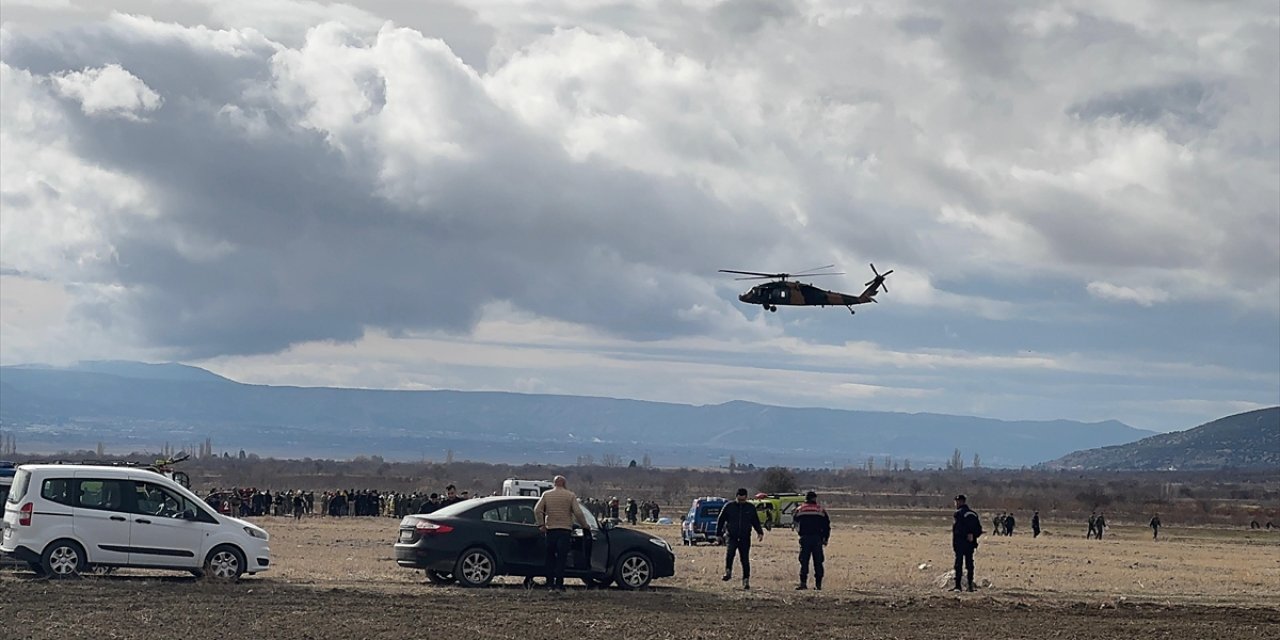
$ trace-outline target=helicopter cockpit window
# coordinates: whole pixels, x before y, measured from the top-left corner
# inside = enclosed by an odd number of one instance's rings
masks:
[[[787,297],[787,290],[782,288],[774,290],[774,295],[775,299],[781,300],[785,300]]]

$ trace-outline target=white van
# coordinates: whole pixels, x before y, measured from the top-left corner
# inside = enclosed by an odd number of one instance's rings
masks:
[[[27,564],[32,569],[54,578],[85,573],[92,567],[126,567],[179,570],[226,580],[267,570],[271,562],[267,531],[250,523],[216,513],[195,494],[159,473],[140,468],[61,464],[33,464],[18,467],[4,510],[4,524],[0,552]]]
[[[526,496],[539,497],[547,491],[551,490],[555,486],[551,482],[535,480],[522,480],[513,478],[509,478],[503,482],[502,496]]]

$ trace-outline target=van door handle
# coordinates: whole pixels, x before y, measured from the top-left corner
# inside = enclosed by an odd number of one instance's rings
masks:
[[[135,523],[144,524],[151,524],[151,520],[143,519],[139,518],[134,520]]]
[[[495,536],[504,537],[509,537],[510,535],[509,533],[503,532],[495,532]]]
[[[126,521],[126,518],[121,516],[111,516],[109,520],[122,522]]]

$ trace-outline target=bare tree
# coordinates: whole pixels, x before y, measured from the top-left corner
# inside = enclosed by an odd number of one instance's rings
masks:
[[[972,464],[972,469],[977,469],[981,468],[979,453],[975,453],[973,457]]]
[[[622,463],[621,458],[618,454],[612,453],[607,453],[602,456],[601,462],[603,466],[611,468],[619,467]]]

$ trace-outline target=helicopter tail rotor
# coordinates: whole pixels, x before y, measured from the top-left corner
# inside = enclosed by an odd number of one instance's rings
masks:
[[[881,287],[885,292],[889,292],[886,284],[885,286],[885,278],[894,272],[893,268],[881,274],[877,271],[873,263],[869,263],[875,277],[872,280],[865,283],[868,286],[874,286]]]

